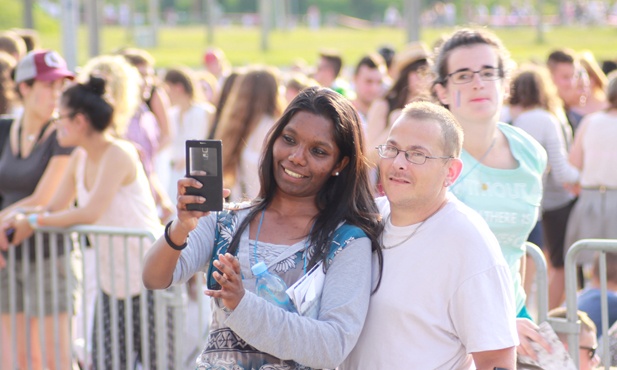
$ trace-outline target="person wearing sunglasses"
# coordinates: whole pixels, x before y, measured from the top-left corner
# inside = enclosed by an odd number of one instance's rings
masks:
[[[464,165],[462,173],[450,189],[458,199],[478,212],[486,221],[498,240],[503,254],[509,266],[515,292],[516,314],[520,344],[517,349],[518,353],[536,358],[530,341],[536,341],[548,350],[549,346],[538,333],[538,327],[532,320],[525,306],[526,297],[521,279],[521,262],[525,256],[525,243],[537,220],[542,194],[542,177],[546,167],[547,155],[543,147],[534,139],[521,129],[499,122],[499,117],[506,92],[510,61],[508,52],[496,36],[485,30],[461,29],[445,39],[435,56],[434,66],[436,78],[433,84],[434,93],[441,103],[449,109],[462,126],[465,136],[461,158]]]
[[[514,295],[508,266],[501,253],[497,240],[481,217],[450,194],[447,190],[463,170],[460,156],[463,139],[462,128],[450,112],[441,106],[427,102],[415,102],[406,106],[393,126],[385,143],[378,146],[380,181],[387,196],[375,200],[384,220],[384,230],[380,239],[384,267],[380,289],[371,295],[367,317],[357,344],[339,369],[491,369],[496,368],[515,369],[515,347],[518,342],[515,324]]]

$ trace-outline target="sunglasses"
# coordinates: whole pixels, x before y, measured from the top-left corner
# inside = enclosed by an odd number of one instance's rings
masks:
[[[588,352],[589,359],[593,359],[596,353],[597,348],[597,344],[593,347],[579,346],[579,349],[583,350],[587,350]]]

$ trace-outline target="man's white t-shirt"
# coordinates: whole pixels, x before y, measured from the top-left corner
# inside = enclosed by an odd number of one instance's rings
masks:
[[[485,222],[477,213],[450,194],[445,206],[425,222],[409,240],[397,247],[383,250],[384,260],[382,280],[378,291],[372,295],[365,324],[357,345],[339,369],[470,369],[473,364],[471,353],[512,347],[518,344],[515,319],[513,292],[509,269],[503,257],[496,239]],[[397,227],[387,222],[382,243],[387,246],[396,245],[409,236],[418,225]],[[381,213],[387,220],[390,210],[388,200],[384,197],[376,200]]]

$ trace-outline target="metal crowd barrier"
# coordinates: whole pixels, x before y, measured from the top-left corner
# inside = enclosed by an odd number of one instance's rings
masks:
[[[541,249],[533,243],[529,242],[526,242],[526,254],[531,257],[535,265],[536,269],[535,281],[536,285],[536,292],[537,314],[538,312],[537,322],[540,323],[546,321],[548,312],[548,275],[547,262]]]
[[[103,328],[108,327],[111,332],[112,369],[121,369],[119,355],[120,349],[118,323],[120,319],[116,288],[123,287],[126,292],[130,292],[129,263],[123,263],[125,281],[116,283],[114,262],[121,257],[129,261],[129,243],[138,243],[139,255],[143,257],[145,251],[156,238],[149,232],[141,230],[94,226],[76,226],[68,229],[39,228],[34,235],[35,257],[29,254],[30,241],[23,241],[21,248],[21,261],[16,260],[16,248],[10,248],[6,255],[7,265],[0,277],[0,306],[8,303],[8,315],[3,312],[0,330],[0,369],[32,369],[39,365],[33,362],[33,354],[45,364],[48,355],[53,354],[53,360],[42,367],[60,369],[72,368],[75,360],[79,360],[82,369],[91,369],[93,344],[89,328],[96,328],[98,360],[95,367],[106,370],[103,359]],[[149,293],[140,282],[141,288],[139,294],[140,319],[141,361],[142,369],[152,369],[150,350],[155,349],[156,369],[182,369],[194,362],[196,348],[203,348],[209,317],[202,317],[203,305],[208,303],[203,295],[203,289],[198,289],[199,311],[198,326],[186,324],[187,295],[185,286],[174,287]],[[111,274],[110,315],[110,322],[103,322],[102,314],[96,315],[96,320],[88,312],[95,298],[87,290],[88,278],[93,272],[97,283],[96,298],[97,312],[102,313],[101,269],[100,256],[104,247],[109,256]],[[124,326],[126,369],[133,369],[135,364],[132,297],[125,299]],[[76,290],[69,279],[65,281],[65,293],[61,294],[60,274],[72,271],[78,273]],[[148,293],[154,303],[154,327],[155,343],[150,343],[149,320],[148,309],[150,305]],[[18,312],[17,307],[20,300],[23,304],[24,332],[17,331]],[[63,300],[68,303],[68,322],[62,322],[58,304]],[[192,327],[199,332],[194,336],[199,343],[185,343],[187,327]],[[45,303],[52,303],[51,326],[44,324],[50,320],[45,320]],[[49,257],[44,259],[44,235],[49,236]],[[44,341],[49,330],[53,333],[53,344]],[[46,282],[51,285],[51,297],[43,291]],[[84,256],[89,253],[94,253],[94,261],[85,261]],[[43,273],[45,260],[49,263],[50,274]],[[81,338],[77,338],[75,328],[81,324]],[[40,304],[35,308],[30,307],[35,296]],[[31,319],[38,319],[36,329],[31,326]],[[61,343],[68,331],[69,343]],[[75,315],[77,311],[81,313],[79,323]],[[76,352],[80,347],[82,351],[81,359]],[[25,358],[25,363],[18,363],[19,357]],[[2,291],[8,285],[8,293]],[[39,350],[32,348],[38,344]],[[78,307],[75,311],[72,302]],[[58,254],[63,248],[64,254]]]
[[[569,352],[576,365],[579,366],[579,329],[580,323],[577,317],[577,265],[579,265],[577,261],[578,255],[583,251],[590,251],[599,252],[599,269],[601,292],[601,307],[602,329],[603,335],[601,338],[604,350],[602,358],[602,362],[607,369],[610,365],[609,335],[607,335],[609,330],[608,323],[607,279],[606,252],[617,253],[617,239],[584,239],[576,242],[572,246],[567,252],[565,260],[565,285],[567,313],[565,322],[562,320],[551,319],[551,323],[556,331],[567,334]]]

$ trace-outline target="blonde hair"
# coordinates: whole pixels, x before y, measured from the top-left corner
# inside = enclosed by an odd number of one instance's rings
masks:
[[[234,83],[221,113],[220,119],[215,132],[215,138],[223,141],[223,164],[224,186],[231,187],[235,184],[237,171],[240,163],[240,157],[245,147],[245,143],[259,124],[263,117],[268,116],[277,119],[281,116],[284,105],[283,98],[279,92],[278,70],[265,67],[253,67],[244,74],[240,75]]]
[[[585,69],[591,81],[593,81],[593,87],[596,91],[593,92],[600,92],[604,93],[606,89],[608,82],[607,77],[598,64],[593,54],[589,51],[584,51],[580,53],[580,63]]]
[[[106,92],[109,96],[114,108],[114,112],[112,123],[115,133],[120,137],[124,136],[130,122],[141,102],[141,86],[143,82],[142,78],[138,70],[134,67],[122,56],[103,55],[91,59],[81,70],[77,78],[78,82],[84,83],[89,80],[89,76],[93,74],[102,76],[106,81]]]

